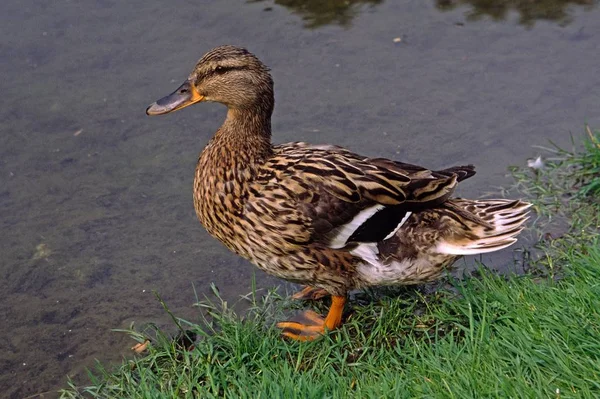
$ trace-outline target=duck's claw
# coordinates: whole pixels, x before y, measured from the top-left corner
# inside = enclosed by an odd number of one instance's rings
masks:
[[[303,341],[310,341],[318,338],[325,333],[325,319],[315,312],[310,310],[307,310],[296,315],[291,320],[277,323],[277,327],[282,328],[282,336],[284,336],[291,339]]]
[[[297,292],[291,296],[292,299],[299,300],[318,300],[330,294],[327,291],[321,288],[313,287],[309,286],[305,286],[301,291]]]
[[[332,330],[338,327],[341,323],[341,319],[344,306],[346,300],[346,296],[332,296],[332,303],[326,318],[324,318],[313,311],[309,310],[303,312],[297,315],[291,320],[277,323],[277,327],[282,329],[282,335],[291,339],[302,341],[310,341],[320,337],[328,330]]]

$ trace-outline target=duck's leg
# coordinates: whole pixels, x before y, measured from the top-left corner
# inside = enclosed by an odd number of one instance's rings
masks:
[[[299,300],[317,300],[329,295],[327,291],[321,288],[313,287],[309,286],[305,286],[301,291],[297,292],[291,296],[292,299]]]
[[[277,323],[277,327],[282,328],[282,335],[289,338],[302,341],[309,341],[318,338],[328,330],[332,330],[338,327],[341,323],[341,319],[343,310],[346,300],[346,296],[332,296],[332,304],[325,319],[313,311],[309,310],[302,312],[289,321],[281,322]]]

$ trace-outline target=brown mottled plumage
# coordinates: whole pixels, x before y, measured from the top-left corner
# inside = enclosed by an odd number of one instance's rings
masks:
[[[336,146],[295,143],[272,146],[271,141],[271,116],[274,104],[272,79],[266,66],[245,49],[232,46],[221,46],[210,51],[201,58],[185,83],[172,94],[159,100],[146,110],[149,115],[164,114],[201,101],[220,102],[228,107],[227,117],[201,154],[197,165],[194,186],[194,204],[198,217],[207,230],[229,248],[270,274],[309,286],[294,297],[315,298],[327,293],[332,295],[332,306],[325,320],[309,310],[293,321],[278,323],[287,337],[309,341],[339,325],[346,296],[349,290],[375,285],[414,284],[434,280],[461,255],[489,252],[504,248],[514,243],[526,220],[529,204],[516,200],[470,200],[450,198],[458,182],[473,175],[475,169],[469,165],[437,171],[380,158],[367,158]]]

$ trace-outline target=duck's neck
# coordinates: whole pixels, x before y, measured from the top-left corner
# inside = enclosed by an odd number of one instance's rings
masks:
[[[215,135],[213,144],[225,149],[221,154],[230,163],[229,167],[245,164],[259,164],[263,162],[272,155],[271,134],[271,110],[253,109],[241,109],[229,108],[226,119],[221,127]]]

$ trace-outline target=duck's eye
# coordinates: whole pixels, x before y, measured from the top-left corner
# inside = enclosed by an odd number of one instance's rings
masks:
[[[215,68],[215,72],[218,74],[222,74],[226,72],[228,70],[224,67],[222,66],[218,66]]]

